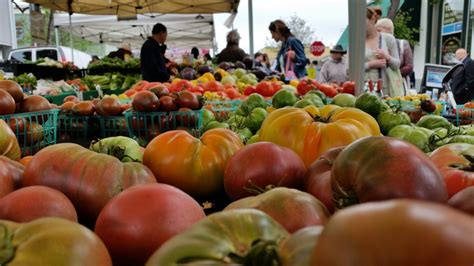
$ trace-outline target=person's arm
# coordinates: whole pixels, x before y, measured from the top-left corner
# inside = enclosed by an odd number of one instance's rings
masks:
[[[295,56],[293,59],[293,63],[294,61],[295,65],[302,65],[302,66],[306,65],[307,61],[307,59],[304,51],[304,47],[300,41],[299,41],[295,38],[292,38],[288,39],[289,43],[289,47],[295,52]]]
[[[398,48],[396,44],[396,39],[392,36],[394,35],[384,34],[385,38],[388,52],[388,57],[386,58],[387,62],[387,65],[394,70],[396,70],[400,68],[400,62],[399,57]]]
[[[402,76],[406,76],[412,73],[413,71],[413,56],[411,48],[408,42],[409,41],[404,40],[403,43],[403,54],[404,64],[400,69]]]
[[[466,88],[470,89],[474,89],[474,61],[470,60],[469,60],[467,64],[465,66],[465,71],[464,69],[465,74]]]
[[[328,63],[326,62],[323,66],[321,70],[320,71],[319,79],[318,82],[323,83],[328,83]]]

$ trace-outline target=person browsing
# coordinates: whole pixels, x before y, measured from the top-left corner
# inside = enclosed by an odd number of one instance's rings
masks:
[[[282,20],[276,20],[270,23],[269,27],[272,37],[276,42],[281,41],[282,43],[281,47],[277,55],[276,67],[274,68],[278,71],[284,73],[286,69],[290,67],[286,65],[289,64],[293,65],[293,70],[297,78],[303,78],[306,74],[306,69],[307,59],[304,51],[304,47],[300,40],[296,39],[290,30]]]
[[[324,64],[320,72],[319,78],[319,82],[324,83],[336,83],[339,85],[343,83],[348,80],[348,78],[344,56],[347,52],[342,46],[338,44],[333,47],[330,51],[331,56]]]
[[[152,36],[147,39],[142,46],[140,55],[141,65],[142,79],[151,82],[165,82],[169,81],[170,77],[167,69],[163,50],[166,50],[165,42],[167,38],[167,29],[162,23],[158,23],[153,26],[152,32]]]

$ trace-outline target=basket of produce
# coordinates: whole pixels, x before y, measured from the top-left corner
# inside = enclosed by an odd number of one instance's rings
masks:
[[[457,105],[456,110],[456,121],[457,125],[460,125],[473,124],[474,120],[474,103],[472,102],[468,102],[463,105]]]
[[[184,129],[189,131],[196,136],[199,135],[202,127],[203,115],[202,105],[199,101],[196,95],[188,91],[183,91],[179,93],[174,97],[167,95],[159,97],[154,93],[150,91],[141,91],[136,93],[131,103],[132,109],[125,113],[128,122],[129,136],[139,140],[140,144],[145,144],[159,134],[166,131],[178,129]]]
[[[34,112],[20,113],[0,116],[0,119],[4,120],[8,124],[15,134],[18,140],[21,150],[22,156],[32,155],[44,147],[55,144],[57,135],[57,119],[59,110],[55,109],[47,110]]]
[[[70,142],[80,144],[84,146],[88,145],[92,138],[90,135],[89,130],[93,121],[90,116],[76,116],[65,114],[58,114],[58,143],[66,142]]]

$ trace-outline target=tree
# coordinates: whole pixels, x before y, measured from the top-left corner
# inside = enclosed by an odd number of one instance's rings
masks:
[[[293,35],[298,39],[305,45],[308,45],[314,40],[315,36],[315,32],[313,28],[303,19],[294,14],[291,17],[282,19],[290,30]],[[267,37],[266,42],[266,46],[270,47],[274,47],[278,46],[273,40]]]
[[[394,36],[399,39],[404,39],[408,41],[412,47],[415,46],[418,42],[419,41],[414,38],[415,33],[419,33],[419,29],[407,26],[412,19],[412,18],[408,12],[399,11],[395,17],[393,21],[394,25]]]

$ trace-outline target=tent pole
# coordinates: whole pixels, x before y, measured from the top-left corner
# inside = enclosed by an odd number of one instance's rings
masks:
[[[74,44],[73,39],[72,22],[71,13],[69,13],[69,23],[70,35],[70,39],[71,55],[72,63],[74,63]]]
[[[55,40],[56,46],[60,47],[58,46],[60,46],[59,39],[59,27],[57,26],[55,26]]]
[[[249,6],[248,14],[249,18],[249,54],[251,58],[253,58],[254,52],[254,43],[253,24],[253,0],[249,0],[248,2]]]
[[[365,75],[365,53],[366,19],[366,11],[367,5],[366,0],[348,0],[349,14],[349,80],[355,81],[356,87],[355,95],[363,94]]]
[[[212,29],[212,51],[213,49],[212,58],[213,56],[214,58],[217,53],[217,47],[216,36],[214,20],[214,16],[213,14]]]

